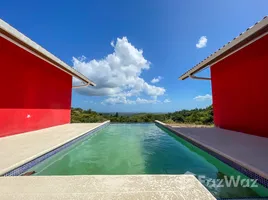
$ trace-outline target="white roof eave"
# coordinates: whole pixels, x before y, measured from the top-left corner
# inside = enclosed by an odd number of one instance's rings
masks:
[[[23,34],[1,19],[0,20],[0,30],[3,30],[0,32],[0,36],[6,39],[27,51],[44,60],[58,68],[71,75],[77,78],[88,85],[95,86],[96,84],[80,73],[65,63],[55,56],[39,45]],[[9,36],[12,36],[18,40],[19,41],[21,41],[19,43],[15,41]],[[55,63],[51,63],[48,59],[45,58],[48,58],[54,62]],[[38,56],[34,51],[38,52]]]
[[[229,42],[221,48],[216,51],[195,66],[179,77],[180,80],[183,80],[196,73],[203,69],[209,65],[212,65],[218,61],[220,56],[225,53],[233,47],[245,40],[251,36],[255,33],[262,29],[267,27],[268,25],[268,18],[267,16],[262,19],[262,20],[258,22],[253,26],[249,28],[231,41]],[[263,36],[267,34],[267,31],[266,33],[261,36]]]

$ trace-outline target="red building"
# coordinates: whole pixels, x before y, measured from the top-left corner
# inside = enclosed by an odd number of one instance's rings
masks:
[[[265,18],[238,36],[181,76],[179,79],[184,80],[189,77],[196,79],[210,80],[210,78],[206,78],[198,77],[194,75],[205,68],[210,66],[211,76],[212,92],[214,116],[214,120],[215,126],[222,128],[246,133],[266,137],[268,137],[267,115],[268,113],[268,31],[268,19],[266,16]]]
[[[72,76],[79,79],[84,83],[79,87],[91,85],[94,86],[95,84],[66,64],[37,44],[0,19],[0,44],[1,76],[0,83],[1,87],[0,110],[0,137],[21,133],[62,124],[70,123],[71,94],[72,92]]]

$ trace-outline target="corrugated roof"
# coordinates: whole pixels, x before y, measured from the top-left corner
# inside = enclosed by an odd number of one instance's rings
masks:
[[[205,59],[199,63],[179,77],[180,80],[183,80],[205,68],[210,65],[211,65],[227,56],[243,47],[248,44],[249,44],[253,41],[262,37],[268,33],[268,18],[266,15],[264,18],[250,27],[245,31],[239,34],[239,35],[219,49],[210,55]]]
[[[38,57],[46,61],[54,66],[75,77],[85,83],[85,85],[90,85],[95,86],[96,84],[80,73],[65,63],[55,56],[39,45],[23,34],[1,19],[0,20],[0,36],[6,39],[20,47],[24,49]]]

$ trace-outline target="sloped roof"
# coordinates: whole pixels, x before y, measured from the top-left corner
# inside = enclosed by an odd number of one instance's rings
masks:
[[[88,85],[95,86],[96,84],[80,73],[65,63],[55,56],[39,45],[23,34],[17,30],[1,19],[0,20],[0,36],[4,38],[27,51],[42,59],[72,76],[77,78],[86,84],[84,86]]]
[[[244,47],[254,41],[262,37],[268,33],[268,18],[266,15],[263,19],[247,29],[247,30],[243,32],[238,36],[233,39],[226,44],[210,55],[205,59],[199,63],[179,77],[180,80],[184,80],[190,76],[196,73],[210,65],[212,65],[217,62],[223,59],[229,55],[239,50],[239,49]]]

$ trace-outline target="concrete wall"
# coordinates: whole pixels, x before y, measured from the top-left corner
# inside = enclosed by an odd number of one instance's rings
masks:
[[[71,93],[72,81],[72,77],[62,71],[42,60],[0,37],[0,57],[1,63],[0,67],[1,71],[0,85],[1,89],[0,108],[0,137],[11,135],[34,130],[67,123],[71,122],[70,121]]]
[[[217,63],[211,67],[212,86],[214,117],[214,121],[216,126],[223,128],[260,136],[268,137],[268,127],[267,123],[268,105],[268,35],[265,36],[246,47],[223,60]]]

